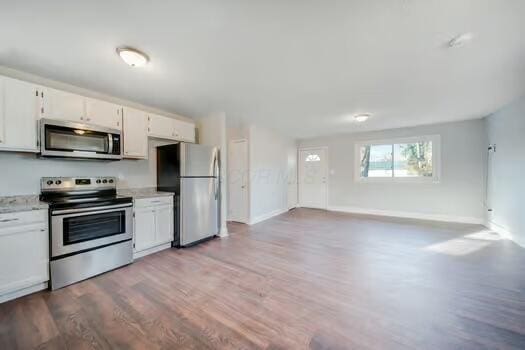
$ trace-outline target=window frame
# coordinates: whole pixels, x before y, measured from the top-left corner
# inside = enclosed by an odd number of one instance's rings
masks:
[[[440,135],[424,135],[411,137],[384,139],[382,140],[360,140],[355,142],[354,147],[354,181],[361,183],[439,183],[441,180],[441,139]],[[427,142],[432,142],[432,177],[395,177],[393,171],[391,177],[361,177],[361,147],[369,145],[391,145],[408,143]],[[393,153],[392,155],[392,162],[395,161]]]

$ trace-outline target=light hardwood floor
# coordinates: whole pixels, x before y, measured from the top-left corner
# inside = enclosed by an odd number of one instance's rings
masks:
[[[230,237],[211,241],[192,248],[180,250],[171,249],[140,259],[131,265],[54,292],[42,292],[0,305],[0,349],[35,348],[64,349],[128,349],[401,349],[525,349],[525,249],[484,231],[482,226],[448,224],[354,215],[305,209],[298,209],[253,226],[230,224]]]

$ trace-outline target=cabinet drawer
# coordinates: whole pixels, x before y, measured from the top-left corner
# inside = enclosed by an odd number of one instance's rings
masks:
[[[48,216],[48,210],[36,210],[34,211],[29,211],[10,213],[0,214],[0,229],[15,226],[40,223],[47,224]]]
[[[161,197],[147,198],[136,199],[135,202],[135,207],[138,208],[150,207],[154,206],[173,205],[173,196],[165,196]]]

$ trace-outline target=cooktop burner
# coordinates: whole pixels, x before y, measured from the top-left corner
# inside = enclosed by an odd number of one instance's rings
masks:
[[[48,203],[52,209],[61,208],[75,208],[99,206],[133,202],[131,197],[117,195],[116,186],[116,179],[112,177],[57,177],[53,178],[41,178],[41,192],[40,199]]]

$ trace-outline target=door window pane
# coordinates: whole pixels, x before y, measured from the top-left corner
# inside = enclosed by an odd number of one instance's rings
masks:
[[[361,147],[361,177],[392,177],[392,145],[367,145]]]
[[[320,155],[315,154],[311,154],[307,156],[305,160],[307,162],[315,161],[319,161],[321,160],[319,156]]]
[[[427,141],[425,142],[410,143],[398,144],[394,144],[394,177],[433,177],[432,160],[432,141]]]

